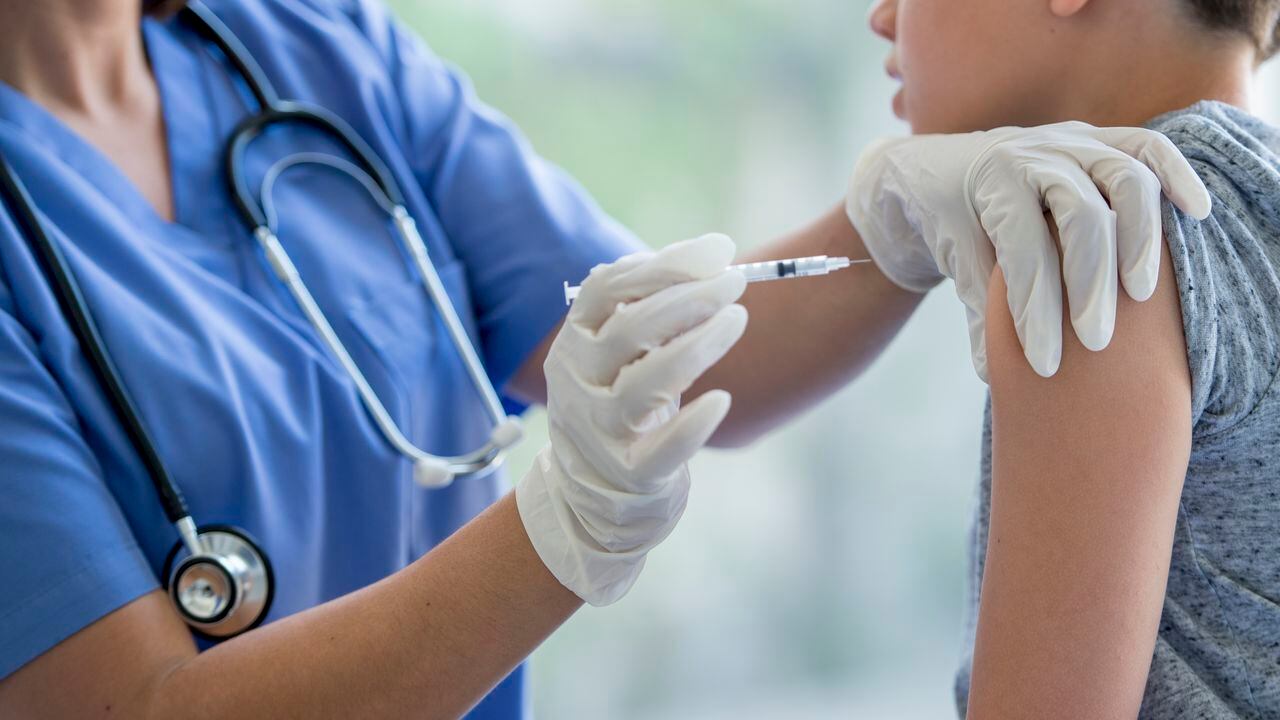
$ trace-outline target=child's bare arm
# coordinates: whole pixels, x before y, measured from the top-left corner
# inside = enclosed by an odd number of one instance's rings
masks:
[[[1089,352],[1068,332],[1060,374],[1048,380],[1036,376],[1023,359],[1004,295],[1006,288],[998,270],[990,287],[987,330],[993,410],[993,470],[990,529],[969,703],[969,720],[1000,718],[1134,718],[1138,712],[1152,656],[1164,596],[1174,532],[1191,443],[1190,384],[1177,290],[1166,250],[1156,296],[1144,304],[1121,297],[1114,343],[1102,353]]]

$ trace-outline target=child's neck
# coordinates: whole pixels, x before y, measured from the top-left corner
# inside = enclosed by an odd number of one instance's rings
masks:
[[[1200,101],[1214,100],[1251,110],[1251,85],[1257,62],[1252,48],[1241,43],[1216,42],[1211,44],[1194,40],[1179,47],[1168,45],[1152,47],[1138,36],[1118,52],[1109,56],[1100,53],[1072,60],[1090,68],[1083,72],[1071,72],[1080,81],[1063,96],[1070,117],[1101,126],[1139,126],[1162,114],[1187,107]]]

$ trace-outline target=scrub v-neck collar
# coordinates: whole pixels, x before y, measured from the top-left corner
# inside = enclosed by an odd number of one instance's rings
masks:
[[[141,23],[144,41],[158,87],[163,116],[175,220],[170,222],[159,214],[131,179],[99,149],[42,106],[8,84],[0,80],[0,122],[14,126],[30,141],[51,151],[63,163],[87,180],[113,205],[150,229],[185,235],[198,231],[213,231],[215,236],[227,238],[226,216],[210,199],[207,183],[220,181],[218,162],[218,119],[213,112],[206,75],[192,48],[188,48],[168,24],[148,18]]]

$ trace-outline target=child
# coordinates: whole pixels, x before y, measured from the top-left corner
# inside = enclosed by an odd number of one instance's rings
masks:
[[[1079,120],[1098,125],[1145,125],[1164,133],[1187,155],[1210,189],[1216,207],[1209,219],[1197,223],[1169,207],[1165,212],[1162,272],[1153,298],[1141,304],[1122,297],[1112,346],[1094,354],[1069,337],[1057,377],[1041,379],[1023,361],[999,272],[992,278],[986,330],[991,393],[972,555],[973,577],[968,647],[957,681],[957,704],[971,718],[1191,718],[1280,717],[1280,388],[1273,385],[1280,359],[1280,132],[1248,114],[1252,74],[1280,43],[1280,0],[879,0],[870,14],[874,30],[895,44],[886,68],[903,82],[893,108],[918,133],[954,132]],[[1063,263],[1074,262],[1072,247],[1063,247]]]

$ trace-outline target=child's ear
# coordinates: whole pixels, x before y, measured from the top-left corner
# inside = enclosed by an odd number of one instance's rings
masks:
[[[1060,18],[1067,18],[1075,15],[1085,8],[1091,0],[1050,0],[1050,9],[1053,14]]]

